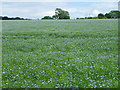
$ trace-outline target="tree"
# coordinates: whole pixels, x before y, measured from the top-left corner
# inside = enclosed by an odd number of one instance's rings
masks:
[[[110,13],[106,13],[105,16],[107,18],[111,18],[111,17]]]
[[[116,10],[112,11],[111,10],[109,14],[111,15],[111,18],[120,18],[120,11]]]
[[[8,20],[10,19],[6,16],[2,17],[2,20]]]
[[[105,17],[104,14],[100,13],[99,15],[98,13],[98,18],[101,19]]]
[[[57,16],[55,15],[52,16],[53,19],[57,19]]]
[[[18,20],[22,19],[19,17],[14,18],[17,20]]]
[[[0,20],[2,20],[2,16],[0,16]]]
[[[61,9],[62,8],[56,8],[55,12],[55,16],[54,14],[53,17],[55,19],[70,19],[69,12]]]
[[[53,18],[49,16],[45,16],[41,19],[53,19]]]
[[[92,17],[88,17],[87,19],[92,19]]]
[[[76,19],[81,19],[77,17]]]

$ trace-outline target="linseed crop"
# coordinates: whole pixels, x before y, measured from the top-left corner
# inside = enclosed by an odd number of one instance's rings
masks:
[[[118,76],[117,78],[118,70],[118,66],[117,62],[118,58],[118,48],[117,44],[118,38],[118,24],[117,20],[112,19],[110,20],[107,19],[103,20],[28,20],[2,21],[3,26],[2,45],[2,59],[3,71],[2,76],[3,84],[3,88],[94,88],[118,88]]]

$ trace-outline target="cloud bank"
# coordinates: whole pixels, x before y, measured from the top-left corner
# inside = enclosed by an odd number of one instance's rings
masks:
[[[73,19],[77,17],[83,17],[96,16],[100,13],[104,13],[104,14],[112,10],[118,10],[118,3],[116,2],[105,2],[107,3],[103,2],[3,2],[2,5],[2,15],[6,16],[15,17],[17,16],[25,18],[33,18],[31,19],[41,18],[45,16],[51,16],[55,14],[55,9],[58,8],[63,8],[61,9],[69,11],[71,18]]]

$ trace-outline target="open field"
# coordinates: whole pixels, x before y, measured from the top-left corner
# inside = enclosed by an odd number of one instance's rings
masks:
[[[98,88],[118,88],[118,76],[117,78],[118,70],[118,45],[117,47],[118,41],[118,24],[117,20],[110,19],[112,20],[62,20],[56,21],[58,20],[44,21],[39,20],[11,21],[3,21],[2,52],[3,58],[2,56],[3,70],[2,78],[3,80],[3,88],[60,88],[93,88],[91,87]]]
[[[0,40],[0,90],[2,87],[2,39],[1,38],[2,34],[0,37],[1,42]]]

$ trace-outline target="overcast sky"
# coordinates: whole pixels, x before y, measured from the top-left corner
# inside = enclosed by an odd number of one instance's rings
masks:
[[[112,10],[118,10],[118,2],[3,2],[2,5],[2,14],[3,16],[16,17],[30,18],[32,19],[41,18],[45,16],[51,16],[55,14],[55,9],[57,8],[61,8],[61,9],[69,11],[71,18],[72,19],[79,17],[83,17],[96,16],[100,13],[103,13],[104,14]]]

